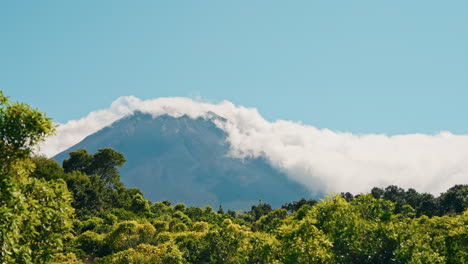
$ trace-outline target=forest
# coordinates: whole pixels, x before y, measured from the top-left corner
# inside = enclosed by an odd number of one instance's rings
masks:
[[[376,187],[363,194],[339,193],[330,195],[321,200],[303,199],[284,204],[281,208],[273,208],[261,200],[248,211],[235,211],[207,206],[202,208],[173,204],[169,201],[152,202],[145,199],[141,191],[135,188],[126,188],[120,180],[118,168],[125,165],[125,155],[109,148],[101,148],[94,154],[82,149],[72,152],[63,164],[35,154],[38,144],[56,131],[50,118],[27,104],[12,102],[0,90],[0,223],[0,263],[166,263],[170,264],[189,263],[423,263],[468,263],[468,185],[456,185],[436,197],[428,193],[420,193],[413,189],[406,190],[396,186]]]

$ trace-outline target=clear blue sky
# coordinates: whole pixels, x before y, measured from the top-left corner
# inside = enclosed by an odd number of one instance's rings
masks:
[[[270,0],[224,1],[217,0],[191,1],[23,1],[0,2],[0,88],[15,101],[26,102],[46,112],[58,122],[79,118],[94,110],[106,108],[119,96],[134,95],[143,99],[166,96],[198,96],[214,102],[225,99],[241,105],[255,107],[269,120],[284,119],[297,121],[323,128],[360,133],[435,133],[445,129],[462,135],[468,132],[468,1],[375,1],[274,1]]]

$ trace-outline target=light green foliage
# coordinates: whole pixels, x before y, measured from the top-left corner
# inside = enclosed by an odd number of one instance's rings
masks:
[[[264,215],[258,220],[253,224],[253,229],[254,231],[275,232],[282,223],[282,220],[286,218],[288,214],[286,210],[284,209],[277,209],[270,211],[268,214]]]
[[[171,231],[174,232],[183,232],[188,230],[187,226],[183,223],[178,223],[174,224],[171,228]]]
[[[83,232],[90,230],[88,231],[93,231],[95,232],[99,230],[104,224],[104,219],[97,217],[93,217],[84,221],[83,220],[80,230]]]
[[[454,217],[451,225],[448,230],[446,239],[447,247],[446,253],[447,259],[452,263],[468,263],[468,209],[464,213],[458,216]]]
[[[192,223],[191,222],[191,220],[187,215],[180,211],[176,211],[172,214],[172,218],[177,220],[178,221],[188,224]]]
[[[112,209],[114,227],[105,236],[98,254],[90,252],[90,256],[102,256],[99,263],[168,263],[169,259],[162,260],[168,246],[176,253],[173,259],[185,263],[316,263],[465,263],[467,248],[467,213],[459,215],[438,217],[417,217],[414,209],[409,204],[402,204],[395,215],[395,203],[384,199],[376,199],[372,194],[355,196],[348,195],[348,200],[339,195],[330,197],[312,205],[306,203],[289,216],[285,209],[269,210],[268,206],[261,203],[251,211],[233,216],[226,213],[216,213],[211,207],[197,208],[178,205],[173,206],[168,202],[158,202],[151,205],[149,213],[133,215],[132,221],[126,221],[121,217],[129,212],[122,209]],[[85,220],[81,225],[100,229],[105,217]],[[244,219],[252,219],[259,217],[253,224]],[[79,246],[83,238],[78,237]],[[149,224],[149,229],[141,228]]]
[[[137,193],[135,194],[134,194],[131,200],[131,205],[129,209],[134,212],[137,213],[141,213],[150,212],[151,204],[150,202],[145,199],[141,193]]]
[[[184,212],[184,211],[186,208],[185,204],[181,203],[179,203],[174,206],[174,210],[175,210],[179,211]]]
[[[157,234],[155,238],[155,242],[159,244],[160,243],[164,243],[169,242],[173,240],[173,233],[165,231]]]
[[[140,218],[137,215],[131,211],[126,210],[122,208],[114,208],[104,212],[104,214],[108,213],[114,215],[119,221],[126,220],[136,220]]]
[[[168,231],[169,229],[169,223],[167,221],[152,219],[151,222],[156,229],[156,232],[160,233],[161,232]]]
[[[205,222],[201,221],[202,222],[195,222],[192,227],[193,231],[198,232],[207,232],[209,229],[209,224]]]
[[[92,231],[85,231],[85,232],[79,235],[76,239],[77,248],[78,248],[90,255],[95,255],[100,253],[101,249],[103,246],[103,240],[104,236],[100,234],[98,234]]]
[[[40,112],[24,104],[10,102],[0,90],[0,129],[1,133],[0,142],[0,238],[1,256],[0,263],[46,263],[52,255],[63,247],[62,242],[63,237],[71,231],[71,223],[70,218],[73,213],[73,209],[70,204],[71,197],[63,180],[51,181],[29,177],[36,167],[30,157],[37,143],[41,142],[44,138],[54,132],[54,128],[50,119]]]
[[[51,260],[50,264],[83,264],[85,263],[78,259],[74,253],[69,253],[65,254],[61,253],[56,253],[52,258],[52,262]]]
[[[119,219],[118,218],[117,216],[108,211],[105,212],[100,215],[104,221],[104,224],[112,226],[117,223]]]
[[[135,264],[180,264],[184,263],[183,260],[182,253],[178,249],[176,245],[167,243],[154,246],[146,244],[142,244],[138,245],[134,250],[133,248],[123,251],[119,252],[113,255],[111,263],[118,264],[126,264],[130,263]]]
[[[278,261],[280,253],[280,242],[272,235],[264,233],[256,232],[254,233],[247,233],[247,238],[242,244],[240,251],[241,251],[240,255],[244,258],[241,263],[253,263],[262,264],[279,263]]]
[[[333,245],[332,249],[335,263],[440,263],[444,261],[444,257],[436,252],[431,244],[431,236],[426,232],[421,232],[421,227],[411,210],[400,210],[403,214],[392,215],[393,203],[385,200],[378,200],[369,195],[361,195],[350,203],[340,196],[336,196],[318,204],[313,208],[310,215],[317,221],[314,225],[324,232],[327,238],[329,238]]]
[[[248,232],[248,228],[235,224],[229,219],[225,219],[222,224],[222,228],[208,232],[204,238],[206,245],[202,254],[206,259],[204,260],[209,262],[207,263],[238,263],[242,256],[238,253],[241,253],[241,247],[244,241],[246,240]]]
[[[422,236],[422,240],[426,241],[430,243],[430,249],[433,250],[432,255],[436,254],[444,258],[447,263],[467,263],[468,259],[468,210],[463,213],[464,214],[453,216],[447,216],[428,218],[424,216],[411,223],[412,227],[417,236]],[[420,251],[421,245],[416,245],[413,249]]]
[[[201,259],[202,253],[206,246],[203,239],[206,233],[196,232],[180,232],[182,233],[177,233],[170,239],[173,239],[175,244],[177,244],[182,253],[186,263],[202,263]],[[165,240],[168,241],[170,240]]]
[[[310,216],[308,216],[299,221],[292,221],[291,223],[281,227],[280,232],[279,239],[281,243],[281,260],[285,263],[333,263],[332,242],[327,237],[324,232],[316,227],[317,221]]]
[[[112,252],[116,252],[130,248],[132,248],[140,244],[144,243],[148,243],[152,241],[156,232],[154,226],[149,223],[140,223],[136,221],[124,221],[117,224],[111,232],[106,236],[105,241],[108,246]]]
[[[399,214],[395,214],[395,204],[389,200],[377,199],[370,195],[358,195],[347,200],[340,195],[331,197],[313,205],[305,204],[290,216],[285,209],[268,210],[268,206],[255,206],[252,211],[245,213],[254,219],[256,214],[261,217],[251,224],[244,220],[242,214],[238,217],[223,213],[216,213],[210,207],[202,208],[186,207],[179,205],[172,206],[167,202],[157,202],[152,205],[149,213],[133,215],[133,221],[124,221],[121,216],[129,212],[122,209],[112,209],[114,227],[106,234],[97,236],[103,239],[98,253],[89,252],[89,256],[102,256],[99,263],[167,263],[162,259],[164,248],[169,246],[177,253],[173,260],[189,263],[344,263],[466,263],[466,234],[467,214],[429,218],[425,216],[417,218],[414,210],[410,205],[404,204],[399,208]],[[104,217],[85,220],[81,225],[96,228],[104,223]],[[83,245],[82,238],[78,236],[78,245]],[[141,228],[147,225],[152,228]],[[85,232],[89,238],[91,233]],[[144,219],[149,219],[150,225]]]
[[[51,119],[47,118],[45,114],[40,112],[26,104],[10,102],[7,96],[6,98],[1,90],[0,93],[0,131],[1,135],[0,142],[0,164],[2,164],[2,174],[9,170],[7,166],[14,163],[19,160],[29,157],[33,149],[37,144],[45,139],[49,135],[53,133],[55,128],[52,124]]]

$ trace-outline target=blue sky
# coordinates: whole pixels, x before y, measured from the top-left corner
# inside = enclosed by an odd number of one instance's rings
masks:
[[[444,129],[459,134],[468,134],[468,1],[218,1],[18,1],[0,2],[0,88],[15,101],[25,102],[46,112],[58,122],[81,118],[91,111],[106,108],[119,96],[133,95],[143,99],[170,96],[200,97],[215,102],[226,99],[240,105],[256,107],[267,120],[284,119],[298,121],[322,128],[359,133],[403,134],[408,133],[435,133]]]

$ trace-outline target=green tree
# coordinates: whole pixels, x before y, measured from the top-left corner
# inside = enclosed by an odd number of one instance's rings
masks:
[[[317,221],[312,216],[308,215],[299,221],[293,221],[289,224],[284,225],[280,229],[279,239],[281,243],[281,254],[280,256],[283,263],[301,263],[305,264],[312,263],[333,263],[332,241],[327,238],[323,231],[316,227]]]
[[[97,150],[99,151],[92,156],[92,161],[90,167],[90,174],[97,174],[109,187],[116,188],[121,186],[120,177],[119,173],[116,167],[122,167],[126,161],[122,153],[117,152],[111,148],[104,148]]]
[[[244,256],[245,263],[266,264],[274,264],[279,263],[279,253],[280,243],[273,235],[257,232],[253,233],[249,233],[248,238],[244,242],[241,249],[241,255]]]
[[[70,157],[63,161],[63,166],[65,173],[64,177],[75,198],[73,205],[77,210],[77,215],[81,220],[91,216],[113,208],[123,208],[138,213],[150,212],[150,206],[149,201],[145,200],[141,191],[135,188],[126,189],[120,180],[120,176],[117,168],[125,163],[125,159],[122,153],[117,152],[110,148],[104,148],[91,155],[85,149],[80,149],[69,153]]]
[[[64,253],[58,253],[53,256],[52,262],[49,263],[52,264],[84,264],[84,262],[80,261],[76,256],[74,253],[62,254]]]
[[[106,185],[114,189],[122,186],[120,180],[120,176],[116,167],[122,167],[126,161],[122,153],[117,152],[111,148],[103,148],[91,156],[85,149],[79,149],[69,153],[70,157],[62,162],[65,172],[80,171],[90,176],[95,174],[99,176],[101,180],[103,180]]]
[[[220,229],[216,230],[210,231],[205,235],[203,243],[203,248],[200,252],[199,258],[196,263],[213,263],[220,264],[239,263],[239,252],[244,241],[247,237],[247,230],[237,224],[233,224],[231,220],[225,218]]]
[[[33,162],[35,166],[35,170],[32,172],[31,177],[42,179],[51,180],[64,179],[64,175],[65,173],[63,169],[59,164],[59,163],[52,159],[50,159],[44,156],[36,156],[32,158],[32,162]]]
[[[63,237],[71,231],[71,223],[70,219],[74,209],[70,207],[71,197],[63,180],[51,181],[30,177],[35,167],[30,158],[36,146],[48,136],[54,132],[54,127],[50,119],[40,112],[25,104],[11,102],[0,90],[0,129],[1,133],[0,142],[0,238],[1,256],[0,263],[46,263],[51,259],[52,255],[61,249]]]
[[[79,171],[74,171],[65,175],[65,179],[69,189],[73,193],[74,199],[72,205],[77,211],[77,216],[81,219],[85,219],[90,216],[100,213],[107,209],[111,208],[114,201],[112,195],[112,191],[107,188],[102,180],[96,175],[89,176]]]
[[[63,168],[66,172],[78,171],[82,172],[86,174],[91,174],[90,172],[90,168],[92,160],[92,155],[91,155],[84,149],[78,149],[78,150],[70,152],[69,154],[69,158],[64,160],[62,164]]]
[[[460,214],[464,212],[464,211],[468,209],[468,185],[455,185],[448,190],[439,197],[441,210],[444,214],[453,213]]]
[[[282,220],[286,219],[287,213],[286,209],[276,209],[271,211],[267,214],[261,217],[260,219],[253,223],[252,230],[255,231],[271,232],[275,232],[282,223]]]
[[[254,222],[258,220],[263,216],[269,213],[272,209],[271,205],[266,203],[262,203],[262,202],[260,199],[258,205],[254,205],[252,206],[250,211],[245,214],[243,214],[243,218],[247,221],[252,222]]]
[[[137,264],[145,264],[149,263],[160,264],[180,264],[185,263],[182,254],[176,245],[168,243],[164,243],[156,246],[146,244],[142,244],[138,245],[135,249],[131,248],[124,251],[121,251],[111,256],[109,263],[122,264],[126,264],[130,263]]]
[[[305,198],[301,198],[300,200],[291,202],[292,203],[287,203],[283,205],[282,206],[283,209],[285,209],[290,212],[295,212],[299,210],[303,205],[307,205],[312,206],[318,203],[317,202],[317,201],[313,199],[306,200]]]
[[[156,232],[154,226],[149,223],[139,223],[136,221],[124,221],[117,224],[110,233],[108,233],[105,239],[105,243],[108,245],[111,252],[116,252],[127,249],[136,247],[138,244],[147,243],[151,242]]]

